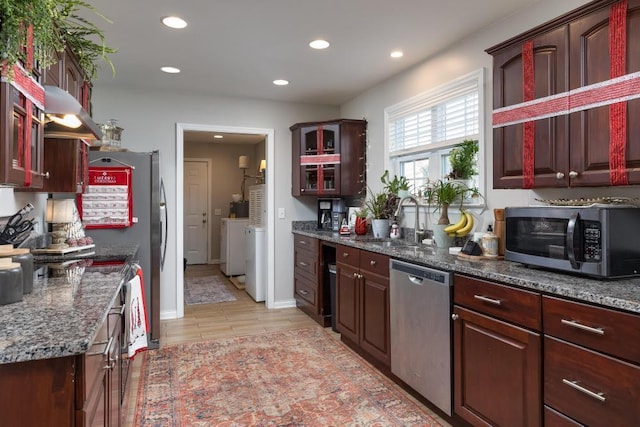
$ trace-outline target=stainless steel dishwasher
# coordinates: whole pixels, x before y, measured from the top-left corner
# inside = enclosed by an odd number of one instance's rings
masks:
[[[390,260],[390,304],[391,372],[448,415],[452,414],[451,357],[451,275],[447,272],[396,260]]]

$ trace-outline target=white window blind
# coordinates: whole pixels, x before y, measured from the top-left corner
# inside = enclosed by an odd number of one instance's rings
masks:
[[[478,139],[479,129],[479,89],[480,79],[474,75],[460,79],[430,92],[424,93],[387,109],[387,132],[389,152],[391,156],[398,155],[431,145],[443,146],[460,142],[465,139]]]

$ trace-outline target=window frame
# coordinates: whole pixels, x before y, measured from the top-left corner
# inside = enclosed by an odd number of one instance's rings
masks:
[[[483,197],[486,193],[485,138],[485,71],[484,67],[388,107],[384,108],[384,129],[385,169],[390,170],[391,174],[400,174],[400,162],[425,158],[429,157],[429,180],[445,179],[441,176],[443,169],[443,156],[448,155],[450,150],[465,139],[471,137],[479,141],[477,187]],[[391,121],[403,116],[408,115],[444,102],[450,98],[454,98],[463,86],[474,83],[478,86],[478,134],[448,141],[432,143],[391,152],[390,133]],[[484,196],[479,204],[464,203],[464,207],[487,207]]]

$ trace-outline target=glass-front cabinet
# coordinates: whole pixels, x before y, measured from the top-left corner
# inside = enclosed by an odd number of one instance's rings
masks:
[[[310,195],[325,196],[352,195],[363,194],[366,187],[365,166],[366,122],[361,120],[352,120],[342,119],[329,122],[298,123],[291,127],[293,143],[292,174],[292,196]]]
[[[43,143],[44,111],[24,94],[9,82],[1,82],[0,87],[0,119],[1,123],[0,136],[0,184],[21,187],[32,187],[37,188],[42,187],[43,178],[42,174],[43,162]]]

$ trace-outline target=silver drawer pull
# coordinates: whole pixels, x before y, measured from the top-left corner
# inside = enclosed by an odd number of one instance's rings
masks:
[[[491,298],[480,295],[474,295],[474,298],[481,301],[489,303],[495,305],[501,305],[501,300]]]
[[[600,335],[604,335],[605,333],[603,329],[601,328],[596,328],[585,325],[582,324],[572,320],[561,319],[561,323],[575,328]]]
[[[303,289],[299,290],[299,292],[300,294],[305,296],[309,294],[309,292]]]
[[[299,262],[299,265],[304,267],[308,266],[308,264],[304,262]]]
[[[95,343],[94,344],[94,345],[99,344],[99,345],[106,344],[105,348],[103,352],[97,352],[87,353],[88,356],[94,356],[101,355],[105,357],[107,357],[111,349],[112,343],[114,338],[112,335],[107,342],[103,341]]]
[[[375,266],[376,265],[376,261],[375,260],[371,260],[370,263],[371,266]]]
[[[591,397],[600,401],[601,402],[605,402],[606,398],[605,398],[603,393],[599,392],[594,392],[586,388],[579,385],[577,381],[573,381],[562,378],[562,382],[565,384]]]
[[[307,243],[307,241],[301,240],[299,240],[299,243],[303,245],[306,245]]]
[[[346,258],[349,256],[349,253],[345,252],[343,252],[343,257]]]

